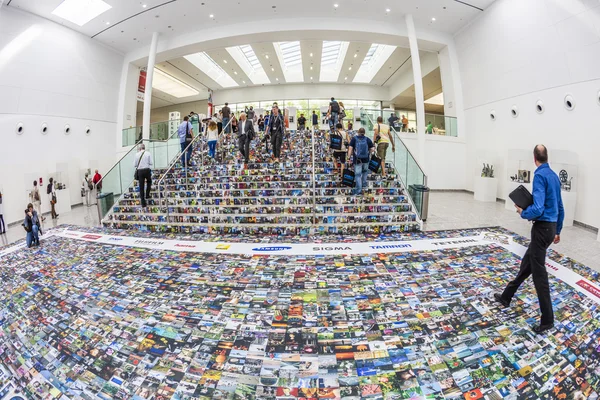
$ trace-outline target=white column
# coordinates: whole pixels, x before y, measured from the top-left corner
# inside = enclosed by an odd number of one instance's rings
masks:
[[[159,34],[158,32],[154,32],[152,38],[150,49],[146,74],[146,82],[144,99],[143,118],[143,139],[149,139],[150,135],[150,120],[151,108],[152,90],[153,74],[156,56]]]
[[[455,114],[457,118],[457,126],[458,136],[465,139],[467,134],[465,121],[462,85],[458,56],[456,50],[455,42],[452,40],[448,45],[448,55],[450,62],[452,73],[454,89],[454,102]]]
[[[425,166],[425,124],[424,93],[422,79],[421,64],[415,28],[412,14],[407,14],[405,17],[410,47],[414,82],[417,119],[418,156],[418,161],[421,166]]]
[[[117,128],[117,138],[116,142],[117,146],[117,154],[129,149],[122,146],[122,130],[137,126],[137,93],[139,78],[140,68],[132,64],[126,60],[123,65],[120,84],[118,107]]]

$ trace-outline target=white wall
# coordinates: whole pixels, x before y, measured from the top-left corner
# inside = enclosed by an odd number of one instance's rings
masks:
[[[117,108],[120,76],[124,57],[91,39],[55,23],[15,9],[3,7],[0,13],[0,185],[3,189],[3,201],[6,222],[21,221],[28,198],[26,194],[32,176],[41,177],[47,182],[48,176],[64,166],[66,170],[63,178],[68,175],[68,184],[72,204],[82,203],[79,190],[84,168],[99,168],[105,172],[115,161]],[[15,133],[15,125],[22,121],[26,127],[21,137]],[[40,134],[40,126],[45,121],[50,128],[46,135]],[[62,128],[68,123],[71,127],[71,135],[65,135]],[[91,135],[87,136],[84,129],[88,125],[91,129]]]
[[[383,87],[370,85],[350,85],[320,83],[316,84],[290,84],[259,86],[220,90],[213,93],[213,104],[235,103],[259,101],[267,101],[280,99],[285,100],[316,98],[326,99],[330,97],[380,101],[389,99],[389,91],[387,87]]]
[[[473,189],[473,178],[481,167],[476,165],[479,155],[493,150],[498,156],[499,161],[496,167],[500,180],[498,197],[506,198],[506,185],[508,178],[505,162],[508,149],[522,149],[531,151],[536,143],[543,143],[549,147],[551,166],[553,150],[571,151],[579,155],[578,197],[575,220],[597,227],[600,226],[600,214],[598,204],[600,188],[597,183],[600,172],[596,159],[600,139],[597,133],[597,124],[600,107],[598,96],[600,83],[600,2],[587,0],[498,0],[469,26],[462,30],[455,38],[462,79],[467,131],[467,188]],[[563,107],[563,99],[568,92],[575,98],[576,110],[569,112]],[[535,104],[539,98],[545,103],[546,109],[542,115],[536,113]],[[510,116],[510,109],[514,104],[521,110],[517,119]],[[491,110],[496,110],[497,120],[492,122],[489,116]]]

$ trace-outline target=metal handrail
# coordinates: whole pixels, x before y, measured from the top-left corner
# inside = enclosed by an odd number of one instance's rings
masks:
[[[165,188],[165,196],[161,196],[161,185],[168,173],[170,173],[181,157],[183,153],[187,152],[190,147],[191,146],[202,138],[202,135],[199,133],[203,130],[201,128],[196,136],[184,150],[179,152],[172,162],[162,175],[156,186],[159,192],[160,208],[163,208],[165,205],[164,201],[167,197],[169,190]],[[167,203],[166,207],[167,221],[169,217],[169,208]],[[224,132],[226,127],[230,125],[232,121],[231,118],[227,125],[223,128],[222,132]],[[185,167],[186,175],[186,181],[187,177],[188,169]],[[199,126],[203,127],[204,125],[201,121]]]
[[[395,172],[402,183],[405,189],[407,194],[407,198],[408,198],[416,214],[421,221],[421,216],[419,211],[416,206],[414,201],[411,197],[408,188],[407,182],[404,182],[401,175],[398,171],[395,161],[395,156],[393,162]],[[391,126],[390,131],[394,131],[396,138],[400,141],[407,151],[411,156],[419,168],[423,175],[423,183],[425,187],[427,184],[427,176],[410,151],[408,147]],[[373,125],[373,121],[368,113],[365,114]],[[382,162],[386,162],[383,159]]]

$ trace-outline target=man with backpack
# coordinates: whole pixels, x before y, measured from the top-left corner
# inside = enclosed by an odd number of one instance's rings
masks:
[[[361,127],[358,131],[356,136],[351,139],[348,151],[348,157],[350,162],[354,164],[355,180],[355,186],[353,190],[353,194],[358,195],[362,195],[362,189],[366,186],[369,170],[368,168],[371,154],[374,152],[374,144],[372,140],[365,136],[365,129]]]
[[[336,101],[334,97],[332,97],[329,106],[328,114],[329,120],[330,130],[333,131],[338,122],[340,110],[340,106],[338,102]]]

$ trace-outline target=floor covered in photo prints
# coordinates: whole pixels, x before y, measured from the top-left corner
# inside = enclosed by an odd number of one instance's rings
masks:
[[[0,328],[0,399],[24,398],[39,399],[507,399],[597,399],[600,388],[600,274],[551,250],[548,260],[556,327],[542,336],[530,329],[539,319],[537,297],[530,280],[521,288],[509,309],[500,308],[490,299],[516,275],[527,240],[501,228],[409,233],[396,236],[374,236],[366,239],[337,237],[317,243],[281,238],[219,238],[220,242],[200,242],[201,237],[137,235],[102,229],[65,226],[49,231],[39,248],[25,249],[22,244],[0,248]]]

